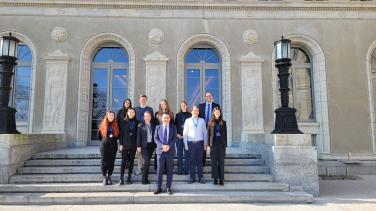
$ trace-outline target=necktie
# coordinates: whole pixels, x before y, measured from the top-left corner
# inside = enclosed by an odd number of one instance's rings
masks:
[[[207,105],[206,121],[207,124],[210,118],[210,111],[211,113],[210,108],[211,107],[209,103]]]
[[[163,140],[164,144],[167,144],[168,143],[167,138],[167,127],[164,128],[164,133]]]

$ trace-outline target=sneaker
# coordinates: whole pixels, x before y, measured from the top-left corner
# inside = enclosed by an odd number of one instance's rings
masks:
[[[190,179],[188,182],[188,184],[196,183],[195,182],[195,180]]]
[[[105,185],[103,186],[107,185],[108,181],[107,180],[107,176],[104,176],[103,178],[102,185]]]
[[[122,178],[120,178],[119,185],[124,185],[124,179]]]
[[[113,185],[112,184],[111,176],[108,176],[107,180],[107,184],[109,185]]]
[[[202,184],[205,184],[206,183],[205,179],[202,178],[198,181]]]

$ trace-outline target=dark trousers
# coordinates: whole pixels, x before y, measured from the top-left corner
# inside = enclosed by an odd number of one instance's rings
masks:
[[[101,165],[102,175],[105,176],[111,176],[113,172],[116,155],[118,147],[117,142],[113,140],[102,140],[101,143],[100,147],[101,159]]]
[[[124,177],[124,173],[127,165],[129,169],[128,170],[128,180],[130,180],[134,165],[134,162],[136,151],[132,149],[123,149],[122,153],[121,151],[122,157],[121,168],[120,175],[122,179]]]
[[[203,141],[195,142],[189,142],[188,140],[188,144],[190,163],[190,179],[194,181],[195,181],[196,168],[197,170],[198,178],[199,180],[202,179],[203,175],[203,161],[202,163],[203,155],[204,143]]]
[[[206,166],[206,150],[203,150],[203,156],[202,160],[203,166]]]
[[[148,143],[147,146],[147,147],[142,148],[141,151],[144,162],[143,170],[142,181],[143,182],[147,182],[148,180],[149,169],[150,165],[150,161],[153,154],[155,148],[152,143]]]
[[[167,188],[171,188],[171,186],[173,175],[173,162],[174,156],[173,154],[169,154],[162,152],[162,154],[158,154],[157,157],[157,182],[158,188],[161,188],[162,184],[163,177],[163,173],[167,168],[167,182],[166,186]]]
[[[221,146],[215,146],[211,147],[210,157],[211,157],[212,174],[212,178],[217,179],[224,180],[224,164],[225,160],[226,148]]]
[[[182,139],[176,142],[177,159],[178,171],[180,173],[188,173],[189,171],[189,155],[187,150],[185,150],[184,145],[184,143]],[[183,161],[184,159],[184,163]]]

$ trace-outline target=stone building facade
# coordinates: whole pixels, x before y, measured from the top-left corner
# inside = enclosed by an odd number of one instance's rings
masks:
[[[23,0],[11,1],[1,0],[0,5],[0,30],[2,35],[11,32],[27,47],[23,52],[29,55],[28,59],[19,59],[12,102],[24,116],[18,116],[18,128],[24,133],[43,133],[64,134],[70,147],[84,146],[96,143],[91,134],[96,106],[94,90],[106,89],[106,99],[101,111],[121,102],[127,97],[137,104],[138,95],[145,93],[149,96],[149,104],[156,110],[160,100],[166,98],[176,114],[180,101],[194,95],[191,102],[201,101],[205,90],[215,90],[215,100],[220,103],[229,126],[229,142],[232,147],[250,143],[262,143],[259,137],[270,133],[274,126],[274,111],[279,102],[276,71],[273,56],[273,43],[283,35],[292,41],[293,52],[291,85],[292,89],[291,104],[298,109],[299,128],[305,133],[312,135],[320,159],[338,159],[347,157],[349,152],[355,157],[361,159],[375,159],[375,86],[374,76],[376,65],[376,4],[372,1],[349,1],[341,0],[315,1],[293,0],[270,1],[244,0],[186,0],[182,1],[132,0],[105,1],[97,0],[27,1]],[[105,48],[122,50],[124,59],[117,61],[121,56],[95,62],[98,52]],[[188,58],[190,51],[200,56],[214,51],[219,60],[206,60],[202,56],[197,62]],[[98,87],[93,87],[96,67],[99,72]],[[112,78],[103,79],[99,73],[105,68],[105,75]],[[119,77],[123,77],[123,85],[115,87]],[[198,91],[192,91],[192,84],[198,87]],[[189,79],[191,73],[199,75]],[[17,87],[27,93],[17,92]],[[119,76],[116,70],[123,70]]]

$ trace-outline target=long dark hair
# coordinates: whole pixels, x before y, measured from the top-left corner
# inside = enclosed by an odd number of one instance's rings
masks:
[[[210,122],[209,121],[210,126],[213,126],[218,123],[222,126],[223,126],[224,122],[222,115],[222,112],[220,108],[219,107],[215,107],[212,112],[212,116]],[[214,113],[215,111],[219,111],[220,113],[220,115],[218,119],[216,119]]]
[[[120,111],[120,115],[119,119],[122,120],[126,118],[127,114],[127,110],[130,108],[132,108],[132,103],[131,99],[127,98],[129,99],[125,99],[123,102],[122,107]],[[126,109],[125,104],[128,100],[129,104],[129,107],[127,108]]]

